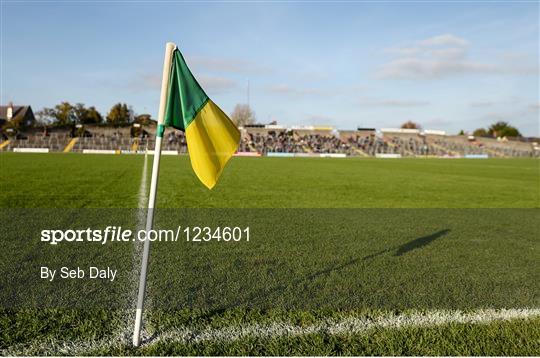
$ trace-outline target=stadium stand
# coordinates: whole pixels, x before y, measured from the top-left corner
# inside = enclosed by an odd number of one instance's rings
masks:
[[[61,152],[66,146],[71,138],[69,137],[68,133],[51,133],[46,136],[42,134],[29,134],[18,138],[10,139],[9,143],[4,150],[12,150],[15,148],[47,148],[51,151],[57,151]]]
[[[339,131],[326,127],[295,127],[287,128],[274,125],[241,128],[242,135],[239,151],[246,154],[258,154],[266,155],[270,153],[308,155],[331,155],[336,154],[352,156],[435,157],[456,157],[477,156],[500,157],[540,157],[540,149],[538,142],[487,138],[476,138],[465,136],[450,136],[441,131],[429,131],[390,129],[381,129],[378,133],[374,128],[344,131]],[[147,149],[154,150],[155,126],[147,126],[134,137],[132,127],[116,128],[89,125],[78,131],[60,130],[23,133],[11,138],[5,136],[0,139],[0,151],[12,151],[18,148],[47,148],[52,152],[61,152],[67,149],[72,152],[99,151],[122,153],[143,152]],[[183,132],[167,129],[164,135],[162,150],[183,154],[187,152],[187,145]],[[76,141],[71,140],[80,134]]]

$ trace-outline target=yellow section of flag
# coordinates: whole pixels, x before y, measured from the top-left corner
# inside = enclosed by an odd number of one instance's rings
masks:
[[[200,181],[207,187],[211,189],[215,186],[225,166],[237,149],[240,141],[240,132],[222,110],[209,99],[186,129],[186,136],[188,149],[192,167]]]

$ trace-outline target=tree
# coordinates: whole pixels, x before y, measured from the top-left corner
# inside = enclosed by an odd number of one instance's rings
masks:
[[[103,122],[103,118],[101,114],[98,112],[94,106],[90,106],[88,110],[86,120],[85,118],[86,123],[92,123],[97,124]]]
[[[73,105],[68,102],[63,102],[52,108],[44,108],[36,114],[39,119],[39,123],[43,125],[51,124],[60,127],[72,126],[76,123],[85,124],[94,124],[101,123],[103,119],[100,113],[93,107],[86,108],[84,104],[80,103]]]
[[[130,123],[133,116],[133,111],[124,103],[116,103],[111,109],[108,114],[106,118],[108,124],[115,126],[119,126],[126,125]]]
[[[39,114],[41,112],[36,112],[36,116],[35,127],[46,127],[50,125],[51,123],[43,118],[44,117],[40,117]]]
[[[519,137],[522,135],[521,134],[518,129],[514,127],[509,125],[508,123],[503,121],[499,121],[491,125],[488,130],[489,135],[493,136],[494,137]]]
[[[57,125],[61,126],[65,126],[72,125],[76,118],[74,108],[69,102],[63,102],[60,104],[55,106],[55,113],[56,121]]]
[[[38,126],[47,126],[51,125],[54,121],[55,119],[53,115],[54,110],[49,108],[44,108],[41,110],[36,112],[36,122]]]
[[[152,119],[150,114],[139,114],[141,115],[137,115],[134,120],[134,123],[138,123],[142,125],[148,125],[151,123]]]
[[[403,129],[421,129],[421,126],[417,123],[413,122],[409,120],[408,121],[402,124],[401,127]]]
[[[463,129],[459,131],[458,135],[462,135],[460,136],[465,135],[465,133]]]
[[[72,126],[76,119],[75,107],[68,102],[63,102],[52,108],[43,108],[43,110],[37,113],[41,120],[49,122],[53,125],[59,127]]]
[[[75,115],[77,123],[84,124],[96,124],[101,123],[103,119],[100,113],[92,106],[87,108],[81,103],[77,103],[74,108]]]
[[[474,136],[477,137],[487,137],[489,135],[485,128],[477,128],[473,133]]]
[[[243,126],[254,123],[256,119],[255,114],[248,105],[244,104],[237,104],[231,114],[231,118],[234,123],[238,126]]]

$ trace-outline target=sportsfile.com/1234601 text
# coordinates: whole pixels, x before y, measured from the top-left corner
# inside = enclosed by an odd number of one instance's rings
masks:
[[[174,230],[170,229],[136,230],[124,229],[119,226],[108,226],[103,229],[69,229],[65,230],[49,229],[45,229],[41,231],[40,241],[53,245],[57,245],[63,242],[91,242],[104,244],[114,242],[153,241],[164,242],[176,242],[180,241],[195,242],[238,242],[242,241],[246,242],[250,242],[250,227],[226,226],[220,227],[198,226],[179,226]]]

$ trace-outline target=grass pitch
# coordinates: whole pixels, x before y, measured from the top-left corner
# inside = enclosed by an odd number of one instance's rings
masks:
[[[157,208],[383,208],[538,208],[540,204],[540,161],[531,159],[403,159],[259,158],[234,158],[228,166],[216,188],[210,191],[200,184],[192,170],[187,157],[162,156]],[[2,193],[0,207],[36,207],[55,208],[110,207],[136,208],[144,158],[139,155],[21,154],[4,153],[0,156]]]
[[[160,243],[153,246],[148,298],[150,303],[146,318],[147,344],[136,350],[129,345],[133,312],[128,309],[34,308],[4,309],[0,315],[0,350],[5,354],[48,354],[305,355],[348,354],[409,355],[540,355],[539,239],[540,169],[538,160],[512,159],[469,160],[411,159],[234,158],[217,187],[209,192],[195,178],[187,157],[162,157],[158,208],[214,208],[195,212],[208,223],[217,216],[253,225],[254,235],[252,242],[226,246],[213,242],[206,245]],[[135,287],[130,274],[133,246],[91,247],[82,255],[78,246],[51,248],[35,241],[27,217],[9,218],[14,208],[120,208],[108,218],[139,225],[140,218],[122,209],[140,206],[144,158],[136,155],[20,154],[4,153],[0,155],[1,206],[5,228],[28,226],[26,241],[3,240],[2,261],[17,263],[18,274],[31,280],[33,273],[30,261],[71,259],[84,265],[98,257],[115,261],[127,271],[118,284],[129,296]],[[3,295],[20,290],[21,282],[4,280],[12,275],[13,266],[1,266]],[[158,223],[164,227],[182,223],[178,210],[171,209],[158,215]],[[528,313],[513,320],[503,309],[526,309]],[[455,320],[456,311],[476,315],[482,319]],[[496,309],[500,318],[491,320],[485,310]],[[37,227],[49,221],[46,217],[33,223]]]

